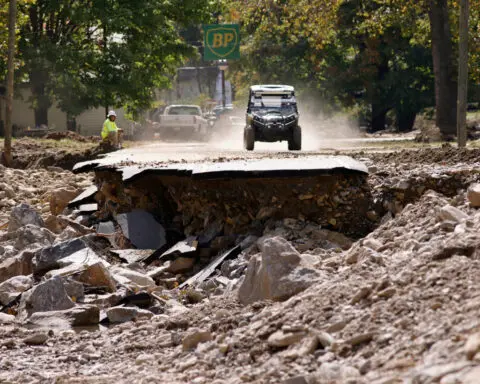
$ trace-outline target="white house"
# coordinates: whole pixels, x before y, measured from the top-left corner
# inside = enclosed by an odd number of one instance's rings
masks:
[[[12,124],[22,127],[29,127],[33,128],[35,125],[34,112],[28,101],[31,94],[30,90],[25,88],[16,91],[16,96],[14,99],[12,109]],[[97,109],[90,109],[84,112],[76,118],[77,124],[77,131],[83,135],[99,135],[105,118],[105,108],[99,108]],[[48,112],[48,117],[49,127],[57,131],[63,131],[67,129],[67,115],[57,107],[53,105]],[[130,123],[125,119],[123,109],[115,109],[117,116],[117,125],[120,127],[127,127]],[[5,97],[0,97],[0,121],[4,126],[6,104]]]

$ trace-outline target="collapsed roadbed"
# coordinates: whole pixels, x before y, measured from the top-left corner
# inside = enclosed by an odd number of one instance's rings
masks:
[[[355,238],[363,237],[372,230],[374,223],[367,214],[372,207],[372,200],[367,181],[368,172],[365,165],[348,157],[322,156],[324,157],[290,159],[218,162],[214,163],[161,165],[153,166],[112,165],[102,166],[95,162],[81,163],[74,168],[76,172],[93,170],[98,191],[94,196],[104,219],[135,209],[142,209],[154,214],[166,228],[178,230],[186,236],[197,236],[212,239],[218,236],[260,235],[272,220],[281,220],[288,218],[311,221],[323,227],[343,233]],[[74,207],[87,201],[81,198],[70,205]]]

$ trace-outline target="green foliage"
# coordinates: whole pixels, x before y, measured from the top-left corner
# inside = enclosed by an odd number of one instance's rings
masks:
[[[24,65],[22,69],[25,78],[29,80],[33,91],[32,105],[37,108],[48,108],[55,98],[61,109],[74,117],[89,107],[110,106],[128,106],[130,112],[148,107],[153,99],[155,89],[168,87],[176,68],[187,58],[195,55],[196,51],[189,43],[182,40],[178,30],[186,25],[207,20],[210,15],[209,9],[213,6],[209,0],[135,0],[105,0],[99,1],[87,0],[38,0],[21,8],[28,17],[28,22],[21,28],[19,49]]]
[[[318,108],[328,112],[339,108],[360,111],[377,130],[383,128],[387,114],[393,110],[398,128],[411,128],[415,114],[425,107],[434,104],[434,80],[431,45],[429,10],[429,1],[425,0],[270,0],[256,1],[225,0],[224,14],[238,16],[242,24],[243,58],[230,67],[235,72],[230,76],[242,95],[249,84],[260,82],[291,83],[298,88],[300,94],[318,100]],[[480,52],[479,26],[480,0],[471,0],[471,48],[470,63],[472,80],[478,79]],[[450,4],[452,24],[455,30],[458,17],[458,3],[452,0]]]

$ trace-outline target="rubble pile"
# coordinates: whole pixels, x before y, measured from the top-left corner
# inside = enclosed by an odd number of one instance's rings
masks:
[[[1,207],[0,245],[0,382],[106,382],[237,383],[409,383],[476,384],[480,375],[480,188],[479,165],[467,152],[465,161],[447,160],[442,164],[416,160],[401,163],[389,155],[361,154],[371,173],[368,179],[336,177],[327,182],[298,182],[269,188],[253,181],[217,182],[213,188],[201,181],[183,182],[177,179],[144,178],[123,186],[117,173],[98,171],[92,188],[88,175],[76,175],[56,169],[27,171],[1,169],[6,184],[0,190],[7,197],[7,187],[15,190],[11,202]]]
[[[9,234],[1,235],[11,238],[11,246],[16,241],[23,241],[23,236],[18,237],[14,232],[22,227],[22,224],[29,224],[39,227],[44,226],[55,233],[59,233],[56,227],[57,220],[50,216],[57,216],[63,212],[72,198],[76,196],[85,188],[92,184],[92,175],[84,174],[75,175],[58,167],[52,166],[31,170],[11,169],[0,166],[0,230],[6,230],[10,225]],[[28,231],[35,231],[31,226]],[[12,214],[12,208],[17,207]],[[18,221],[27,220],[24,223]]]

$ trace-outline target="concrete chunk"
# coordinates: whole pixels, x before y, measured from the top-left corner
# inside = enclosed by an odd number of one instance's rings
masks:
[[[43,312],[68,309],[75,306],[74,302],[68,296],[62,281],[61,278],[53,278],[51,279],[39,284],[30,290],[22,295],[19,308],[19,315],[20,319],[25,319],[36,312]]]
[[[72,326],[85,326],[98,324],[100,320],[100,309],[95,305],[84,305],[78,306],[69,309],[56,311],[44,312],[34,312],[28,320],[27,324],[37,326],[59,328],[66,328]]]

